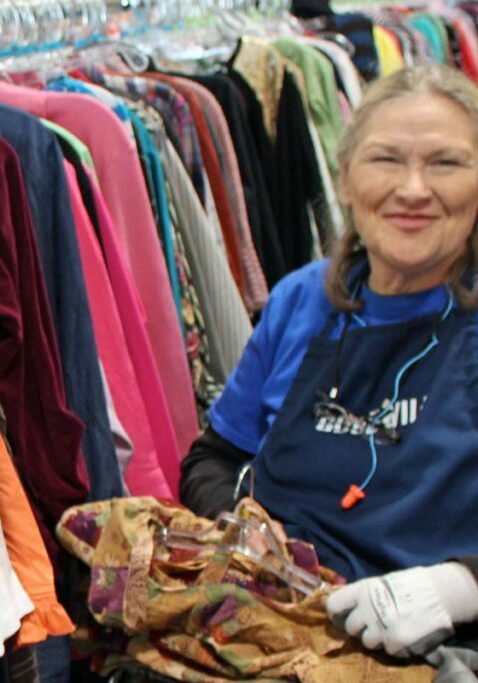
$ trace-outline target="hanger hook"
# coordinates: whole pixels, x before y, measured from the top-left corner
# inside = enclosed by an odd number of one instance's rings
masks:
[[[253,470],[252,461],[242,466],[239,472],[236,485],[234,491],[234,501],[236,504],[239,499],[241,486],[247,474],[249,473],[250,481],[250,486],[249,497],[254,498],[254,474]]]

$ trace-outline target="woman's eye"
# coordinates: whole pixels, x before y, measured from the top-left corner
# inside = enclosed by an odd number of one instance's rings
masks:
[[[399,160],[396,157],[383,155],[384,156],[378,156],[373,159],[373,161],[377,162],[392,163],[398,163]]]
[[[433,162],[435,165],[448,167],[459,166],[459,162],[455,159],[448,158],[444,158],[442,159],[438,159]]]

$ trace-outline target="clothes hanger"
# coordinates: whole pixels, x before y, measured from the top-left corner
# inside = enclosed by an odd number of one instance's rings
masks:
[[[108,12],[104,0],[83,0],[79,2],[72,0],[16,0],[12,2],[0,2],[0,70],[8,81],[7,72],[34,72],[38,75],[31,85],[36,85],[39,77],[45,82],[66,74],[70,71],[85,65],[121,58],[131,71],[142,72],[149,68],[150,61],[147,52],[136,44],[118,37],[108,37]],[[29,85],[28,80],[23,80],[23,85]]]
[[[356,2],[348,0],[332,0],[331,4],[331,8],[333,12],[338,14],[354,12],[362,12],[366,13],[378,10],[385,10],[389,7],[393,9],[394,5],[393,0],[364,0],[359,0]],[[427,4],[425,0],[409,0],[403,5],[410,9],[416,9],[425,8]]]
[[[247,464],[240,471],[236,487],[237,493],[245,477],[249,473],[251,480],[250,496],[240,500],[233,512],[221,512],[212,523],[210,527],[200,532],[190,532],[159,525],[157,532],[160,542],[168,547],[185,550],[218,552],[230,554],[238,553],[252,560],[260,567],[276,576],[287,585],[308,596],[320,589],[329,592],[331,588],[325,581],[291,562],[282,548],[270,520],[266,517],[260,519],[251,503],[255,502],[253,496],[254,491],[253,472],[251,464]]]
[[[289,560],[281,549],[269,523],[252,518],[241,518],[240,513],[221,512],[216,518],[209,529],[197,533],[181,531],[162,526],[158,528],[159,541],[168,547],[194,551],[208,551],[225,553],[229,554],[238,553],[252,560],[260,567],[276,576],[287,585],[299,591],[305,595],[310,595],[319,589],[330,591],[328,584],[320,578],[298,567]],[[227,538],[226,542],[219,540],[213,544],[210,539],[215,535]],[[260,552],[253,547],[251,540],[256,537],[255,545],[267,550]],[[243,499],[242,512],[246,512],[247,499]],[[274,559],[274,563],[265,558],[264,554],[269,554]]]

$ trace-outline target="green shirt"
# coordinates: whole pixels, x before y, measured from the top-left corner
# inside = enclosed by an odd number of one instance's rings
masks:
[[[296,40],[286,37],[281,37],[273,42],[277,50],[285,57],[297,65],[303,72],[306,85],[308,101],[314,123],[317,128],[331,172],[335,176],[337,172],[336,150],[338,138],[343,126],[343,122],[333,67],[328,58],[311,46],[305,45]]]
[[[79,138],[63,127],[49,120],[41,119],[41,122],[48,128],[66,140],[77,153],[83,163],[85,163],[93,172],[97,178],[93,160],[89,149]]]

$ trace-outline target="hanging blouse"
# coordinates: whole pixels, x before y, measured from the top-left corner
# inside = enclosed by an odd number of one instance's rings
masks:
[[[175,258],[178,270],[181,296],[181,303],[182,319],[186,335],[186,345],[197,408],[201,427],[205,427],[207,423],[207,411],[214,401],[222,391],[222,384],[216,381],[210,370],[209,342],[201,307],[192,276],[184,244],[166,176],[163,172],[164,190],[167,196],[168,205],[174,232]],[[160,115],[150,106],[139,100],[127,99],[128,108],[135,111],[147,128],[152,138],[157,144],[157,148],[161,147],[164,132]]]
[[[230,268],[236,283],[242,295],[244,295],[244,275],[240,257],[238,241],[234,226],[234,222],[232,209],[225,185],[218,157],[207,124],[200,99],[196,94],[187,79],[156,73],[150,73],[149,76],[170,84],[186,98],[191,108],[198,134],[205,167],[210,183],[212,192],[219,217]]]
[[[0,434],[0,518],[5,537],[8,554],[13,567],[35,610],[22,618],[22,623],[15,642],[18,647],[38,643],[50,636],[66,635],[73,631],[73,625],[62,607],[57,601],[52,567],[28,501],[10,457],[4,438]]]
[[[233,215],[242,269],[244,274],[244,298],[246,307],[251,314],[262,309],[267,299],[268,292],[266,282],[253,244],[242,184],[236,155],[225,116],[216,98],[203,86],[192,79],[188,81],[190,87],[200,99],[203,110],[207,118],[209,127],[214,126],[222,147],[220,161],[227,192],[233,211]]]
[[[6,545],[1,522],[1,509],[0,511],[0,604],[1,608],[0,615],[0,658],[4,655],[5,650],[4,643],[7,640],[18,631],[21,625],[21,619],[34,610],[34,606],[21,584],[16,573],[11,564]]]
[[[164,118],[168,135],[175,145],[177,151],[184,163],[203,205],[205,196],[204,179],[204,166],[195,123],[188,103],[182,95],[167,84],[143,77],[135,76],[124,76],[116,74],[108,74],[93,68],[88,68],[85,73],[95,82],[102,85],[113,92],[143,99],[147,103],[156,108]]]
[[[200,300],[205,319],[211,354],[211,372],[218,381],[223,382],[238,362],[246,342],[252,330],[251,324],[244,305],[231,274],[222,250],[218,247],[204,211],[184,169],[174,149],[169,141],[165,139],[162,154],[167,178],[185,245],[195,284]]]

